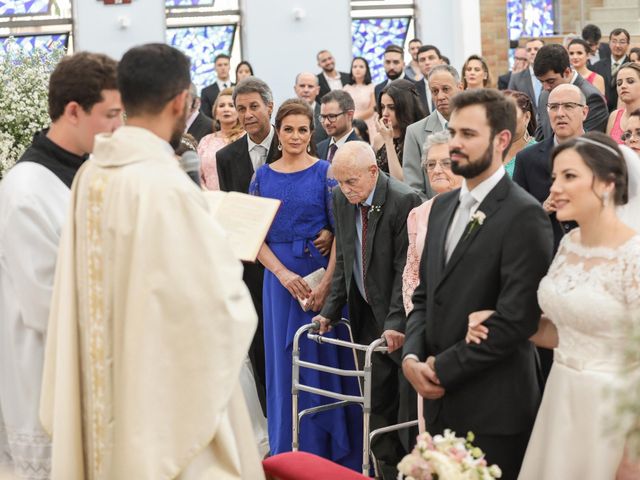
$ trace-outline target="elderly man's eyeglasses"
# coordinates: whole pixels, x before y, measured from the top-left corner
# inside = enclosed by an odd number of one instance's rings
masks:
[[[547,106],[548,111],[553,112],[559,111],[561,107],[567,112],[571,112],[577,109],[586,106],[580,103],[572,102],[565,102],[563,103],[548,103]]]
[[[428,171],[432,171],[435,170],[436,166],[439,165],[443,169],[450,169],[451,167],[451,159],[447,158],[446,159],[436,160],[427,160],[426,163],[426,167]]]
[[[628,142],[632,141],[636,142],[640,142],[640,129],[636,129],[635,131],[628,130],[626,131],[622,134],[621,138],[624,142]]]
[[[329,121],[330,123],[334,123],[340,115],[342,115],[347,112],[343,111],[336,114],[322,114],[318,115],[318,119],[320,122]]]
[[[610,40],[609,44],[615,45],[624,46],[628,44],[628,41],[626,40],[621,40],[613,39],[615,40]]]

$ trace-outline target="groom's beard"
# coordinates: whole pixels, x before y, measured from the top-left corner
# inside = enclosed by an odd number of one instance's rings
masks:
[[[467,179],[475,178],[487,170],[492,165],[492,142],[489,142],[489,146],[481,157],[477,160],[473,162],[469,162],[469,157],[463,154],[460,150],[456,149],[450,150],[450,155],[456,154],[465,157],[467,161],[466,165],[462,165],[457,161],[451,161],[451,169],[454,174],[462,176]]]

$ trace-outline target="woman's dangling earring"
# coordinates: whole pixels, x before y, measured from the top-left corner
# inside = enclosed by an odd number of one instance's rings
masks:
[[[608,206],[609,202],[609,193],[608,191],[604,191],[602,195],[602,199],[603,207],[605,208]]]
[[[277,149],[280,151],[282,151],[282,144],[280,143],[278,143]]]
[[[308,144],[306,149],[308,153],[311,153],[311,148],[310,143]]]

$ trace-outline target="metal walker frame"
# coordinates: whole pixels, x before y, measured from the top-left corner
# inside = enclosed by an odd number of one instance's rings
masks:
[[[300,327],[295,334],[293,342],[292,361],[292,451],[298,451],[299,443],[299,429],[302,418],[306,415],[343,407],[350,405],[360,405],[363,411],[363,418],[362,475],[369,476],[371,457],[374,466],[375,478],[379,477],[377,462],[370,446],[374,438],[381,434],[418,425],[418,419],[377,429],[370,432],[372,369],[372,357],[374,353],[387,354],[388,350],[385,339],[381,338],[374,340],[370,345],[364,345],[353,342],[352,332],[348,321],[343,319],[332,326],[342,325],[346,327],[349,334],[350,342],[334,338],[329,338],[313,332],[319,329],[319,323],[315,322]],[[320,344],[329,344],[353,350],[356,370],[347,370],[304,361],[300,359],[299,340],[306,331],[308,339]],[[360,390],[360,396],[343,394],[311,386],[300,384],[300,367],[347,377],[357,377]],[[338,401],[307,409],[298,413],[298,399],[300,391],[331,398]],[[356,351],[365,351],[365,358],[363,371],[358,369]]]

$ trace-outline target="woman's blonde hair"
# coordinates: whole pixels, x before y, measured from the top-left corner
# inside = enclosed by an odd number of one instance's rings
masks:
[[[213,128],[214,132],[220,131],[221,127],[220,123],[215,117],[216,113],[219,103],[221,97],[226,96],[233,97],[233,87],[229,87],[222,90],[218,95],[216,99],[212,108]],[[229,141],[232,142],[238,139],[245,133],[243,128],[240,123],[239,118],[238,118],[235,125],[231,129]]]

